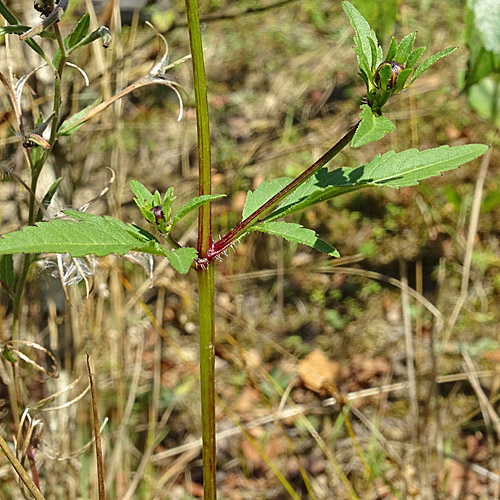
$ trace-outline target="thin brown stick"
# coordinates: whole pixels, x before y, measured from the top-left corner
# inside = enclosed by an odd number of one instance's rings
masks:
[[[101,438],[99,424],[98,410],[96,394],[94,386],[92,373],[90,365],[90,356],[87,352],[87,365],[92,398],[93,418],[93,424],[94,430],[97,466],[98,482],[99,500],[106,500],[104,482],[103,459]]]
[[[45,500],[44,496],[41,493],[29,476],[19,461],[12,452],[8,446],[5,440],[0,435],[0,447],[5,455],[12,465],[22,481],[26,486],[32,495],[36,500]]]

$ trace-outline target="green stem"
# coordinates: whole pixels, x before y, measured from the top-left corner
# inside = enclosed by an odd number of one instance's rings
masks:
[[[211,162],[207,91],[203,50],[197,3],[197,0],[185,0],[186,7],[192,59],[197,120],[199,167],[199,195],[211,195]],[[199,257],[205,257],[211,242],[211,203],[206,203],[199,208],[198,241],[198,249]]]
[[[198,272],[199,309],[200,329],[200,367],[201,389],[202,426],[203,458],[204,500],[216,500],[216,451],[215,398],[215,354],[214,350],[215,340],[214,301],[214,264],[212,261],[206,270]]]
[[[200,334],[200,357],[203,465],[204,500],[216,500],[216,494],[215,384],[215,356],[214,352],[215,336],[214,301],[214,265],[211,263],[206,266],[199,266],[198,271],[198,283]],[[211,194],[211,161],[207,90],[201,33],[198,10],[197,0],[185,0],[192,59],[197,122],[199,166],[199,196]],[[201,206],[199,210],[198,233],[198,255],[201,260],[205,258],[212,243],[211,230],[211,210],[210,203]]]
[[[36,188],[39,176],[43,168],[57,141],[57,130],[62,102],[61,89],[62,74],[67,61],[67,57],[63,39],[59,28],[59,24],[55,23],[53,27],[61,54],[61,58],[57,69],[54,68],[54,92],[53,115],[51,127],[51,132],[49,140],[50,147],[46,149],[37,164],[33,165],[32,173],[31,186],[33,193],[36,192]],[[29,225],[34,224],[36,215],[35,212],[35,199],[31,196],[29,207]]]

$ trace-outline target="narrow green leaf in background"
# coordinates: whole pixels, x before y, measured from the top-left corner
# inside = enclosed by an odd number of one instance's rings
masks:
[[[64,40],[64,46],[67,51],[73,47],[81,41],[87,34],[89,29],[90,23],[90,15],[87,13],[82,16],[73,30]],[[62,55],[60,48],[59,47],[53,58],[53,65],[57,68],[59,65]]]
[[[362,110],[360,116],[361,121],[352,140],[351,144],[353,148],[357,148],[363,145],[381,139],[386,134],[394,131],[396,127],[390,120],[382,116],[378,116],[374,115],[369,105],[365,104],[361,106]]]
[[[500,77],[497,75],[492,75],[471,86],[468,91],[468,101],[471,106],[478,114],[494,123],[498,127],[500,127]]]
[[[31,28],[28,26],[16,24],[14,25],[9,25],[0,27],[0,36],[7,34],[17,34],[19,35]]]
[[[398,15],[399,5],[399,0],[385,0],[381,1],[367,0],[353,0],[352,2],[354,6],[363,16],[375,31],[379,40],[384,41],[388,38],[386,37],[391,34]]]
[[[58,132],[58,136],[70,136],[82,126],[86,121],[80,121],[87,113],[98,105],[103,100],[99,96],[95,101],[81,110],[71,116],[64,121],[60,126]]]
[[[309,246],[323,253],[325,253],[333,257],[338,257],[340,256],[337,250],[320,238],[317,235],[312,229],[305,228],[299,224],[283,222],[268,222],[258,225],[253,229],[284,238],[285,240],[302,244]]]
[[[110,30],[105,26],[101,26],[86,36],[68,50],[68,55],[81,47],[89,44],[99,39],[101,39],[104,48],[108,48],[112,42],[112,36]]]
[[[1,257],[0,262],[0,279],[4,285],[8,288],[9,291],[12,291],[14,286],[15,280],[15,275],[14,271],[13,258],[11,254],[6,254]]]

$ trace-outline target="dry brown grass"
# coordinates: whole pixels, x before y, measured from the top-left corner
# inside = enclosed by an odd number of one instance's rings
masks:
[[[318,207],[300,216],[345,255],[339,266],[316,254],[257,235],[247,238],[218,266],[217,303],[218,476],[221,499],[289,498],[271,468],[283,472],[301,498],[321,499],[342,498],[499,498],[498,453],[498,252],[499,208],[481,212],[480,200],[497,192],[499,153],[493,148],[488,166],[469,164],[453,174],[413,189],[362,192]],[[27,362],[18,362],[23,410],[28,409],[22,430],[14,426],[8,396],[12,386],[12,368],[4,358],[0,362],[0,432],[29,471],[28,449],[36,444],[35,462],[45,499],[98,498],[85,351],[90,353],[98,393],[108,499],[182,499],[200,496],[201,469],[195,276],[177,276],[165,263],[155,262],[152,278],[138,265],[113,256],[97,260],[88,297],[84,283],[67,287],[71,304],[64,299],[60,282],[48,275],[46,258],[42,259],[27,284],[21,321],[22,339],[45,347],[58,359],[59,378],[51,378]],[[210,94],[216,192],[228,192],[228,199],[216,205],[215,234],[224,234],[240,217],[242,192],[254,188],[265,178],[296,174],[316,158],[354,121],[362,91],[351,46],[351,30],[338,2],[306,0],[271,10],[208,23],[204,27]],[[142,91],[121,102],[58,146],[49,165],[54,177],[63,176],[59,205],[74,208],[95,197],[109,180],[109,166],[117,177],[108,192],[88,209],[140,223],[127,182],[133,177],[159,192],[174,184],[179,201],[187,200],[197,190],[194,115],[188,99],[184,121],[176,123],[176,99],[163,89]],[[389,115],[399,129],[383,141],[342,155],[336,160],[352,167],[385,150],[489,141],[490,126],[476,117],[456,89],[456,73],[464,68],[468,51],[441,63],[391,105]],[[158,49],[142,22],[122,29],[115,9],[110,26],[114,34],[113,49],[104,53],[95,46],[78,59],[93,83],[87,90],[77,73],[69,72],[64,109],[69,114],[94,99],[95,94],[111,95],[148,70]],[[442,1],[425,12],[418,1],[403,2],[396,36],[415,29],[430,53],[462,42],[463,6]],[[335,387],[306,388],[297,375],[299,361],[318,348],[336,366]],[[2,233],[24,224],[28,194],[8,175],[0,186]],[[27,179],[19,144],[13,141],[5,95],[0,91],[3,121],[0,125],[1,164]],[[29,82],[33,92],[24,102],[27,116],[46,109],[52,96],[41,72]],[[0,454],[0,498],[21,498],[15,472]],[[37,62],[31,52],[10,38],[12,73],[20,75]],[[166,33],[174,60],[188,52],[186,30],[180,27]],[[3,295],[0,313],[0,343],[9,342],[12,322],[9,301]],[[43,350],[23,347],[23,352],[49,371],[51,362]],[[171,76],[191,92],[189,64],[175,68]],[[248,2],[209,2],[212,12],[238,9]],[[196,226],[192,219],[178,236],[185,242],[194,242]],[[14,5],[21,18],[32,7],[28,0]],[[170,5],[176,22],[182,19],[181,1]],[[74,20],[86,2],[74,2]],[[5,72],[5,42],[0,63]]]

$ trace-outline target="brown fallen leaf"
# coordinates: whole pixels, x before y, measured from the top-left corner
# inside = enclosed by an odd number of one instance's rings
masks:
[[[336,387],[341,368],[339,363],[329,360],[321,349],[316,349],[298,363],[298,372],[299,376],[306,388],[314,392],[324,395],[331,393],[331,387]]]

